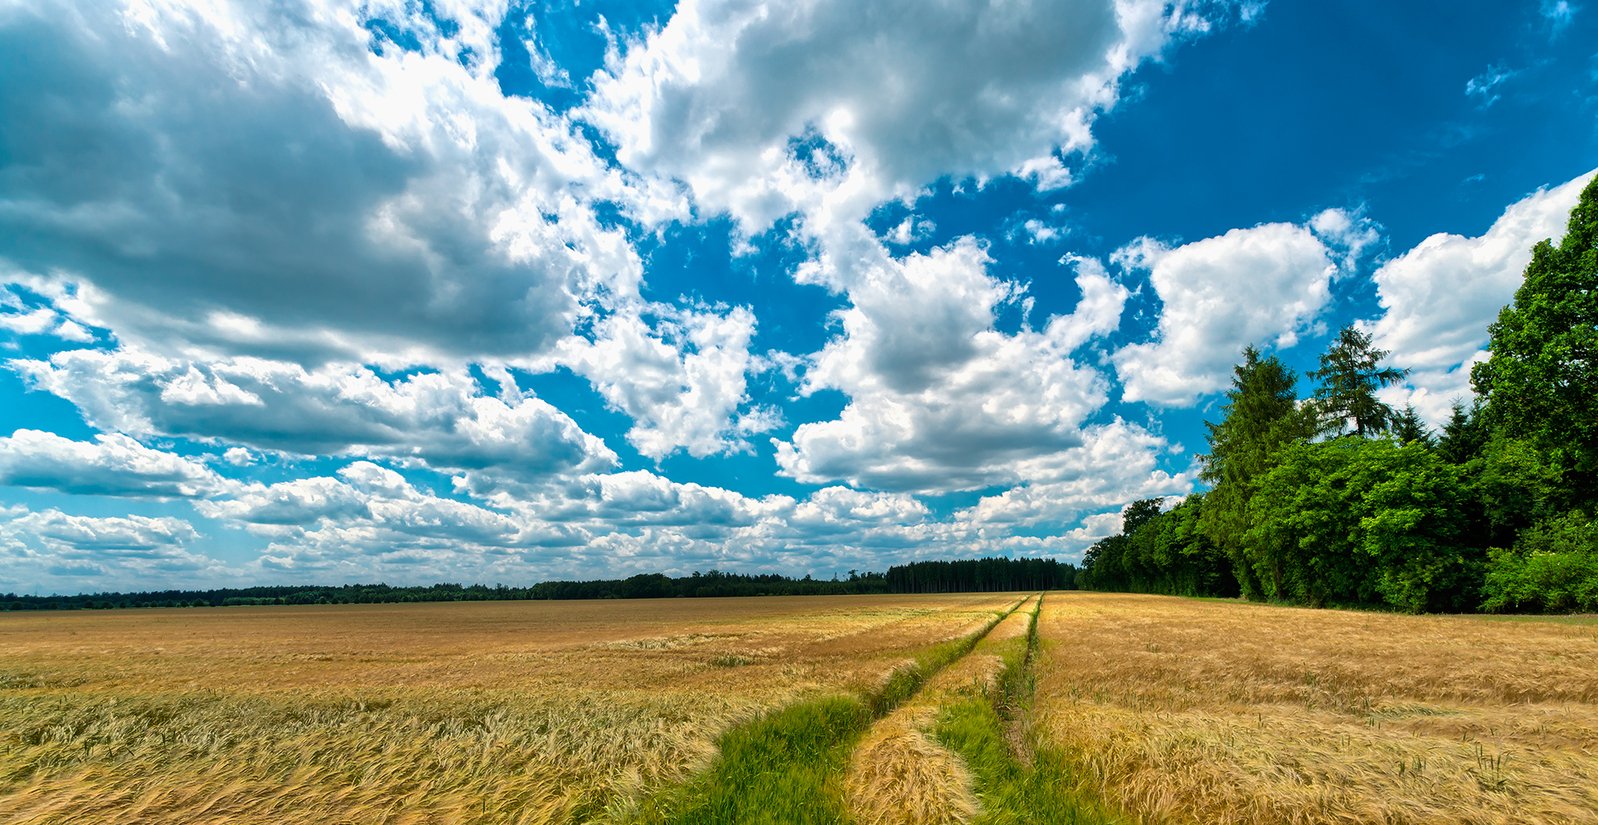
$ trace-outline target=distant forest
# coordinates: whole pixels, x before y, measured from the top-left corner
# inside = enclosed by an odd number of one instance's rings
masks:
[[[1309,376],[1318,386],[1307,400],[1296,397],[1297,376],[1276,359],[1246,348],[1218,423],[1210,423],[1202,474],[1211,487],[1166,511],[1160,498],[1134,502],[1124,510],[1121,533],[1094,544],[1085,557],[1078,582],[1086,589],[1228,596],[1297,604],[1374,606],[1407,611],[1598,612],[1598,345],[1598,182],[1597,178],[1584,190],[1561,243],[1539,242],[1513,301],[1489,328],[1489,357],[1473,366],[1470,377],[1477,401],[1469,407],[1457,402],[1441,432],[1431,432],[1412,409],[1394,410],[1379,399],[1380,389],[1403,381],[1407,371],[1382,364],[1386,354],[1360,328],[1344,328]]]
[[[773,574],[750,575],[713,571],[675,578],[660,574],[643,574],[617,580],[551,581],[523,587],[448,584],[396,588],[385,584],[356,584],[340,586],[281,586],[42,596],[0,594],[0,610],[58,610],[169,607],[199,607],[514,600],[550,600],[907,593],[989,592],[1073,588],[1077,568],[1051,559],[987,559],[917,562],[890,568],[887,573],[851,573],[847,579],[791,578]]]

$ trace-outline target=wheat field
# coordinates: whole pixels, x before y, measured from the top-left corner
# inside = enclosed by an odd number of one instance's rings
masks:
[[[623,820],[643,795],[692,775],[712,757],[717,733],[758,714],[811,696],[871,690],[923,648],[978,630],[1017,596],[969,595],[367,605],[0,614],[0,820],[9,823],[538,823]]]
[[[1065,750],[1084,789],[1123,810],[1130,821],[1157,823],[1598,823],[1598,624],[1589,619],[1503,621],[1485,617],[1388,615],[1134,595],[1067,593],[1048,597],[1040,621],[1043,654],[1038,663],[1035,717],[1040,741]]]
[[[883,697],[918,666],[926,681],[836,742],[842,756],[813,782],[842,820],[862,825],[1055,821],[1151,823],[1598,823],[1598,620],[1387,615],[1149,596],[1063,592],[1036,599],[1013,594],[323,606],[0,614],[0,822],[28,823],[543,823],[636,821],[648,805],[706,780],[724,733],[790,718],[770,715],[838,697]]]

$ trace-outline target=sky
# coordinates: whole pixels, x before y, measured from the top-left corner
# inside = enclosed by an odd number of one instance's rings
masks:
[[[1384,397],[1437,423],[1470,394],[1468,375],[1538,240],[1560,236],[1579,190],[1598,168],[1598,10],[1585,1],[1406,3],[1185,0],[818,0],[609,3],[0,0],[0,592],[59,593],[280,583],[503,583],[717,570],[831,577],[921,559],[997,556],[1078,559],[1134,499],[1202,491],[1199,458],[1242,348],[1252,344],[1306,373],[1340,327],[1357,324],[1409,377]]]

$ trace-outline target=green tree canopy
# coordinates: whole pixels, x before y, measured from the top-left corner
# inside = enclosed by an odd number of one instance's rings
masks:
[[[1392,424],[1392,434],[1400,444],[1419,443],[1429,447],[1435,446],[1434,438],[1412,405],[1406,405],[1405,409],[1397,415]]]
[[[1590,510],[1598,500],[1598,335],[1598,179],[1586,186],[1570,218],[1566,235],[1557,247],[1546,240],[1535,246],[1520,289],[1489,330],[1491,356],[1472,370],[1472,384],[1485,403],[1484,411],[1491,426],[1502,436],[1525,440],[1551,456],[1578,505]]]
[[[1283,447],[1309,437],[1314,424],[1297,402],[1295,374],[1274,356],[1264,357],[1252,345],[1243,351],[1243,362],[1234,368],[1234,377],[1220,424],[1207,423],[1210,452],[1203,457],[1203,478],[1213,486],[1201,515],[1200,528],[1204,535],[1234,562],[1239,585],[1246,596],[1259,596],[1259,588],[1243,550],[1243,538],[1249,527],[1248,506],[1260,479],[1273,468]]]
[[[1461,470],[1418,442],[1400,446],[1390,440],[1342,438],[1327,442],[1295,444],[1284,451],[1281,462],[1265,477],[1250,504],[1251,526],[1246,538],[1246,553],[1267,598],[1311,604],[1381,602],[1413,612],[1475,606],[1473,557],[1459,548],[1465,494],[1460,481]]]

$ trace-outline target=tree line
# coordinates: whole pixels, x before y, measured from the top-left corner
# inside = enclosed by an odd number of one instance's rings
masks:
[[[1403,380],[1407,371],[1382,364],[1386,357],[1359,328],[1343,328],[1309,376],[1317,385],[1309,399],[1297,397],[1297,375],[1276,358],[1246,347],[1217,422],[1208,424],[1209,451],[1201,460],[1208,491],[1190,495],[1168,510],[1160,498],[1134,502],[1124,509],[1121,534],[1098,541],[1087,553],[1078,579],[1083,588],[1236,597],[1309,605],[1368,605],[1408,611],[1598,612],[1598,364],[1598,178],[1585,188],[1559,245],[1546,240],[1536,245],[1522,285],[1489,329],[1489,357],[1472,368],[1473,404],[1458,402],[1439,432],[1428,430],[1411,407],[1397,411],[1380,401],[1379,390]]]
[[[1076,585],[1076,568],[1070,564],[1051,559],[982,558],[972,560],[926,561],[891,567],[885,576],[890,593],[1002,592],[1033,590],[1058,590],[1073,589]]]
[[[850,571],[845,579],[794,578],[776,574],[739,574],[712,570],[679,577],[645,573],[622,579],[542,582],[525,587],[474,585],[443,583],[426,586],[392,586],[385,584],[354,584],[339,586],[277,586],[40,596],[0,594],[0,610],[51,610],[268,605],[355,604],[454,601],[671,598],[791,595],[832,595],[889,593],[976,592],[1069,588],[1074,585],[1075,567],[1052,560],[991,558],[975,560],[918,562],[890,567],[886,573]]]

